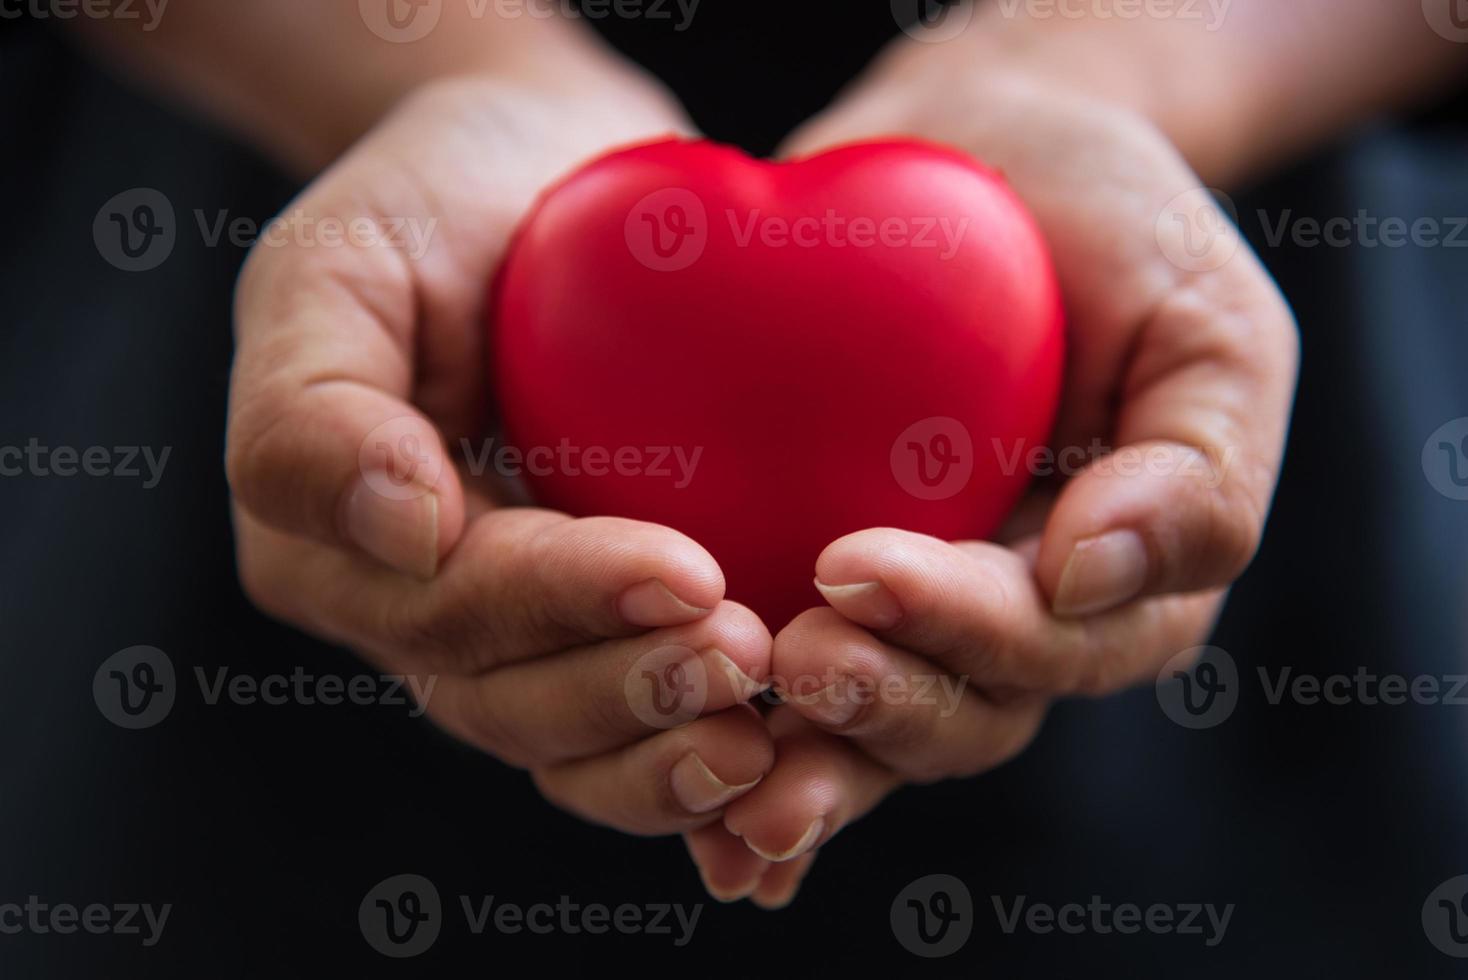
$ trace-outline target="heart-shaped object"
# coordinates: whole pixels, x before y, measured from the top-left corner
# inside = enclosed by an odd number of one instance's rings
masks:
[[[951,540],[991,535],[1029,482],[1026,460],[1046,442],[1057,409],[1064,354],[1063,307],[1047,249],[1033,221],[1001,177],[954,150],[910,140],[856,144],[790,163],[770,163],[706,141],[668,141],[629,148],[598,159],[546,192],[518,232],[492,292],[493,369],[507,441],[537,503],[577,515],[614,515],[669,525],[710,550],[725,572],[728,598],[748,604],[775,630],[822,599],[813,586],[816,557],[835,538],[873,526],[899,527]]]

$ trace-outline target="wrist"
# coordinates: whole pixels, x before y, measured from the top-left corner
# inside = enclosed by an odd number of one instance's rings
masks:
[[[985,3],[975,10],[971,24],[956,38],[937,43],[905,38],[892,47],[872,71],[873,89],[909,87],[915,98],[932,100],[932,93],[960,91],[982,103],[985,98],[1017,90],[1044,90],[1103,103],[1147,121],[1174,144],[1191,166],[1210,182],[1229,183],[1252,170],[1258,153],[1255,99],[1251,93],[1264,76],[1222,53],[1222,40],[1203,21],[1040,18],[1026,14],[1026,4]]]
[[[303,150],[304,168],[312,172],[328,164],[403,103],[422,93],[458,90],[460,101],[490,104],[513,98],[556,118],[566,145],[632,141],[663,133],[692,131],[678,101],[655,79],[606,48],[581,26],[562,21],[524,21],[494,34],[492,44],[477,46],[457,45],[416,58],[402,69],[358,86],[355,78],[333,97],[319,98],[286,120],[292,131],[275,133],[281,143],[293,142]]]

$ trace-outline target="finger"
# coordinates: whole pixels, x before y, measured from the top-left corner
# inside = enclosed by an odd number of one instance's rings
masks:
[[[1246,568],[1258,548],[1280,466],[1298,359],[1296,331],[1288,308],[1251,255],[1239,254],[1225,268],[1180,284],[1157,305],[1132,342],[1134,353],[1122,382],[1114,438],[1122,448],[1090,465],[1064,487],[1045,529],[1036,572],[1057,614],[1076,617],[1107,611],[1140,596],[1191,592],[1228,585]]]
[[[684,839],[705,888],[712,897],[721,902],[730,903],[750,897],[762,886],[764,877],[771,864],[751,851],[741,840],[728,832],[721,822],[717,821],[685,833]]]
[[[793,860],[779,864],[771,865],[760,881],[751,898],[756,905],[768,911],[776,911],[791,905],[804,879],[814,862],[818,852],[810,851]]]
[[[742,705],[604,755],[535,770],[532,775],[546,799],[586,819],[632,834],[655,835],[686,832],[715,821],[722,809],[754,789],[774,765],[774,750],[767,730],[757,711]]]
[[[1111,693],[1142,679],[1173,654],[1196,644],[1210,627],[1221,599],[1221,591],[1159,597],[1079,620],[1055,616],[1024,555],[997,545],[974,542],[949,544],[927,536],[890,529],[874,529],[847,536],[830,545],[817,561],[818,586],[831,606],[849,620],[876,632],[883,640],[970,680],[970,685],[1002,699],[1028,693],[1097,695]]]
[[[549,511],[509,507],[488,512],[470,523],[461,543],[432,582],[421,582],[393,573],[355,555],[267,528],[246,512],[236,516],[241,578],[250,597],[265,611],[355,648],[388,667],[465,676],[590,642],[696,621],[721,601],[724,587],[722,573],[707,551],[682,534],[660,526],[612,518],[573,519]]]
[[[464,526],[463,491],[436,426],[411,404],[417,373],[418,273],[405,251],[390,244],[391,235],[348,236],[339,247],[311,246],[307,237],[286,233],[254,249],[238,285],[235,316],[237,347],[230,394],[226,467],[236,501],[271,527],[365,553],[404,573],[430,578]],[[318,227],[328,219],[380,228],[390,222],[353,193],[362,164],[352,160],[303,197],[284,226]]]
[[[1014,698],[999,704],[984,697],[961,676],[952,675],[923,658],[884,643],[831,608],[819,608],[802,613],[777,636],[774,649],[774,677],[788,706],[824,730],[851,738],[862,750],[912,782],[926,782],[984,772],[1010,759],[1032,740],[1045,714],[1045,698]]]
[[[775,739],[775,765],[759,785],[727,807],[723,824],[731,833],[741,838],[754,853],[775,864],[791,861],[822,846],[844,827],[868,812],[900,782],[896,775],[861,752],[848,741],[815,728],[784,706],[770,715],[770,730]]]
[[[762,689],[770,666],[771,636],[760,619],[751,610],[725,601],[706,617],[688,625],[583,647],[497,669],[475,677],[441,677],[429,706],[430,717],[453,734],[514,766],[542,767],[600,754],[745,702]]]

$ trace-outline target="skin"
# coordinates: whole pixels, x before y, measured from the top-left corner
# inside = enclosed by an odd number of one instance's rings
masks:
[[[882,528],[834,541],[812,571],[829,598],[773,638],[753,614],[724,599],[721,570],[698,544],[667,528],[503,505],[501,489],[471,476],[447,447],[480,433],[490,395],[483,388],[482,294],[515,225],[544,184],[610,146],[691,129],[669,94],[567,21],[467,16],[467,5],[445,4],[441,27],[413,44],[390,44],[366,31],[352,4],[202,0],[172,8],[152,33],[124,21],[78,19],[76,29],[100,54],[232,128],[314,182],[291,208],[304,219],[439,219],[425,255],[377,245],[258,247],[238,284],[227,459],[244,589],[264,611],[352,648],[381,670],[438,677],[427,713],[450,732],[529,773],[549,800],[594,821],[639,834],[682,833],[711,894],[777,908],[792,900],[818,849],[900,784],[979,774],[1022,750],[1057,697],[1101,696],[1154,676],[1158,666],[1208,633],[1225,591],[1256,551],[1282,455],[1298,355],[1292,316],[1255,257],[1242,246],[1199,271],[1177,265],[1172,217],[1204,203],[1202,184],[1242,181],[1364,116],[1414,100],[1462,69],[1464,50],[1427,31],[1415,4],[1381,0],[1235,0],[1217,31],[1175,19],[1031,18],[984,6],[961,36],[939,44],[901,39],[832,107],[793,135],[782,153],[794,157],[854,139],[909,133],[955,145],[1000,168],[1036,215],[1052,247],[1070,319],[1071,361],[1055,445],[1147,449],[1155,463],[1139,474],[1095,464],[1065,483],[1040,483],[998,542],[945,542]],[[672,731],[645,722],[629,701],[623,682],[648,653],[682,647],[709,679],[699,716]],[[941,676],[961,695],[951,708],[887,698],[850,710],[850,686],[825,696],[800,681],[833,675],[857,684]],[[411,493],[385,496],[369,480],[371,449],[413,446]],[[1075,556],[1115,551],[1122,531],[1132,570],[1078,573]],[[790,699],[763,717],[742,702],[771,682]]]

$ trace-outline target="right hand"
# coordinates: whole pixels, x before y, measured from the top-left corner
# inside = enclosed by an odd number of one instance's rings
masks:
[[[705,825],[772,768],[773,747],[760,716],[746,704],[768,673],[772,638],[756,615],[724,599],[723,573],[705,549],[671,529],[618,519],[576,519],[543,510],[497,506],[487,482],[468,472],[449,447],[487,431],[485,294],[513,230],[542,186],[605,148],[687,128],[675,109],[644,80],[617,75],[589,95],[552,95],[479,76],[431,84],[414,95],[292,204],[287,234],[266,238],[252,253],[238,287],[227,457],[241,578],[247,594],[263,610],[310,633],[350,646],[382,671],[435,680],[425,711],[446,730],[513,766],[528,768],[548,799],[591,820],[639,834],[674,833]],[[672,730],[638,703],[648,653],[679,647],[694,680],[707,677],[696,720]],[[410,220],[423,232],[437,219],[424,251],[371,240]],[[323,241],[326,219],[373,232],[341,245]]]

